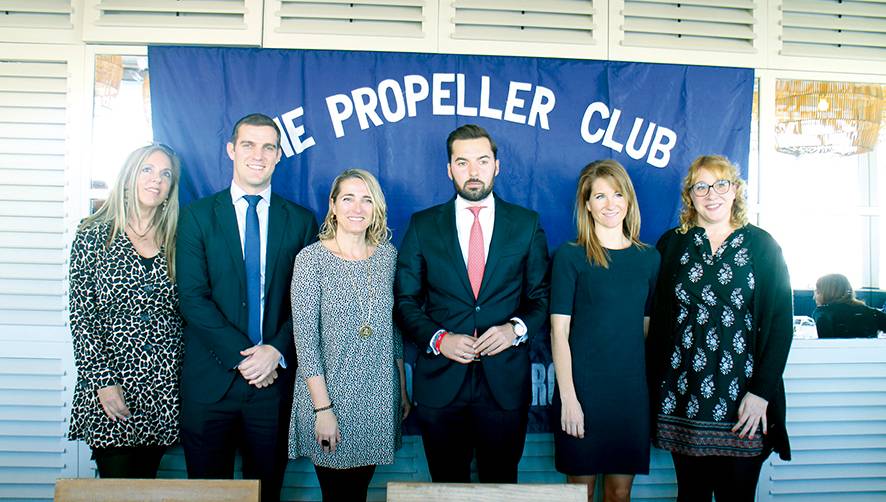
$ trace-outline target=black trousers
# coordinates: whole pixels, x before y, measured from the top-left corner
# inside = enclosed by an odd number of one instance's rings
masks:
[[[161,460],[167,448],[163,446],[135,446],[131,447],[120,447],[92,448],[92,459],[95,460],[100,478],[143,478],[147,479],[156,478]]]
[[[717,502],[751,502],[755,500],[756,490],[761,468],[769,453],[753,457],[691,456],[672,453],[678,485],[678,502],[711,502],[713,495]]]
[[[490,391],[480,363],[471,363],[464,382],[453,402],[442,408],[434,408],[419,404],[415,409],[421,432],[432,482],[470,482],[470,465],[476,450],[478,478],[481,483],[517,483],[517,467],[524,449],[528,419],[528,405],[517,410],[504,410],[496,402]]]
[[[324,502],[365,502],[367,498],[368,487],[376,469],[375,465],[364,466],[346,469],[337,469],[314,465]]]
[[[238,376],[222,399],[214,403],[201,403],[182,400],[182,440],[189,479],[233,479],[236,450],[240,451],[242,458],[243,479],[259,479],[261,483],[261,501],[270,502],[279,500],[285,468],[287,464],[288,428],[290,411],[289,402],[276,387],[257,389]]]

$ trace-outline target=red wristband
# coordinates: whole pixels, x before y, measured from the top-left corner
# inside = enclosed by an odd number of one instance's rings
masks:
[[[443,338],[450,332],[446,331],[442,331],[439,335],[435,343],[434,348],[435,352],[439,353],[440,352],[440,348]]]

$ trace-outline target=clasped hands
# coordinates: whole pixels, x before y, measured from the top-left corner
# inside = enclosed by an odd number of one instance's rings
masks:
[[[246,358],[236,367],[240,373],[249,384],[261,388],[269,386],[275,381],[278,375],[276,369],[279,363],[281,354],[274,346],[261,344],[250,347],[239,353]]]
[[[517,336],[511,323],[489,327],[482,335],[476,338],[468,335],[453,333],[448,333],[440,343],[440,352],[450,360],[463,364],[471,363],[478,356],[490,356],[498,354],[511,347]]]

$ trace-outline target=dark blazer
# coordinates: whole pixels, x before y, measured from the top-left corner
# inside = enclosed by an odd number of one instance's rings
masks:
[[[752,313],[754,324],[754,335],[751,341],[754,358],[753,375],[746,390],[768,401],[767,414],[768,433],[765,441],[785,460],[791,459],[789,438],[786,429],[786,403],[783,376],[793,337],[793,296],[787,267],[780,247],[771,235],[761,228],[748,224],[746,245],[751,254],[756,284],[752,299]],[[681,234],[675,228],[665,232],[656,245],[662,257],[646,349],[649,389],[659,389],[662,375],[675,343],[676,314],[674,290],[681,257],[689,242],[689,233]],[[654,424],[660,403],[658,399],[653,399],[651,408]]]
[[[235,211],[229,188],[195,202],[182,211],[178,228],[176,269],[181,311],[186,323],[184,328],[185,354],[182,373],[182,393],[184,399],[210,403],[221,399],[239,373],[235,368],[243,359],[239,352],[252,345],[247,334],[248,314],[247,310],[245,268]],[[310,211],[272,193],[269,209],[264,292],[263,343],[274,346],[284,357],[288,367],[270,388],[282,391],[291,382],[296,362],[293,341],[289,291],[294,257],[301,249],[315,240],[318,232],[316,220]]]
[[[414,214],[400,248],[395,289],[397,300],[395,315],[401,330],[417,344],[419,349],[413,380],[415,403],[441,408],[452,401],[464,380],[468,366],[426,352],[431,339],[440,328],[456,333],[471,335],[476,328],[479,335],[491,326],[503,324],[514,316],[524,320],[531,338],[541,330],[547,317],[549,288],[547,243],[536,212],[508,203],[496,196],[494,227],[479,297],[474,299],[458,239],[455,217],[455,199]],[[502,408],[512,410],[528,405],[531,398],[529,347],[528,341],[494,356],[482,358],[483,369],[493,395]]]
[[[886,313],[869,307],[863,304],[841,303],[832,303],[817,307],[813,313],[813,317],[816,323],[818,338],[876,338],[879,331],[886,331]]]

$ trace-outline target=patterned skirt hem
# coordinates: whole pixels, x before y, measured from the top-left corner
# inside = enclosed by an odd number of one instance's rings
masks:
[[[741,438],[735,433],[731,431],[732,424],[728,423],[697,421],[663,415],[659,415],[654,441],[655,446],[676,453],[692,456],[754,457],[762,454],[764,449],[762,437],[758,436],[753,439],[749,438]]]

